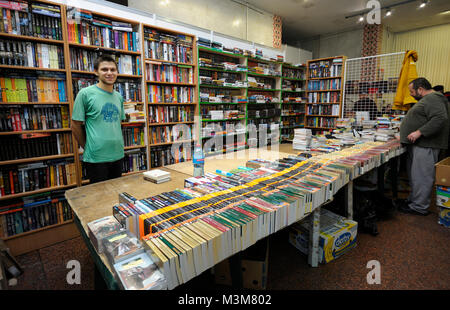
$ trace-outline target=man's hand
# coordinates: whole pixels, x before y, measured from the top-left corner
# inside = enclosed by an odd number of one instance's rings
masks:
[[[415,143],[416,140],[420,138],[421,134],[422,133],[418,130],[416,131],[415,131],[411,133],[407,136],[407,138],[410,142]]]

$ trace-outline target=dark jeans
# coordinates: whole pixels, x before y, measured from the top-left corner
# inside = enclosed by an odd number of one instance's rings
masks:
[[[84,162],[85,166],[86,166],[87,176],[90,180],[90,184],[99,182],[115,178],[120,177],[122,173],[122,159],[113,162],[95,163]]]

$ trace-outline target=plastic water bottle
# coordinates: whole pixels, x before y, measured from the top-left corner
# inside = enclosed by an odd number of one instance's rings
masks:
[[[194,151],[193,158],[194,171],[193,174],[194,177],[199,176],[203,176],[204,174],[204,155],[201,146],[197,144]]]

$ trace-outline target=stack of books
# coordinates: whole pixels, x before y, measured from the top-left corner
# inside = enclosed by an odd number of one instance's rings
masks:
[[[389,117],[377,117],[376,122],[377,120],[377,126],[376,124],[377,129],[387,129],[391,128],[391,121]]]
[[[159,169],[155,169],[153,170],[147,171],[143,173],[144,177],[144,179],[152,182],[158,184],[166,182],[171,180],[171,177],[170,172],[167,172]]]
[[[375,140],[378,141],[388,141],[394,138],[395,138],[395,131],[391,129],[377,129],[375,133]]]
[[[310,148],[311,144],[312,137],[312,133],[310,129],[305,129],[301,128],[303,129],[294,129],[293,149],[298,150],[306,150]]]

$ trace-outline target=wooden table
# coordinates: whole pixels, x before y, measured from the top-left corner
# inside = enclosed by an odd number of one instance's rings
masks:
[[[239,166],[245,166],[247,161],[250,159],[262,159],[274,161],[275,160],[299,153],[300,151],[293,150],[291,144],[280,144],[277,151],[276,148],[272,147],[261,149],[247,149],[234,152],[206,157],[205,160],[204,172],[214,173],[218,169],[224,171],[235,169]],[[177,171],[193,176],[193,166],[191,161],[182,163],[165,166],[172,171]]]
[[[75,188],[67,191],[65,195],[74,213],[74,220],[95,262],[97,275],[105,280],[107,288],[112,289],[119,289],[118,281],[114,276],[113,268],[104,254],[99,254],[92,244],[88,236],[88,232],[87,223],[103,217],[112,215],[112,207],[119,202],[118,194],[126,192],[138,199],[146,198],[164,192],[173,190],[177,188],[184,188],[184,180],[193,175],[193,168],[192,161],[167,166],[159,169],[171,172],[171,181],[159,184],[156,184],[143,180],[142,173],[134,174],[106,181]],[[273,147],[258,149],[248,149],[228,154],[211,156],[206,158],[205,163],[205,172],[214,172],[218,169],[226,171],[245,165],[248,160],[257,158],[270,160],[274,160],[298,153],[298,151],[293,150],[291,144],[279,144],[277,149]]]

